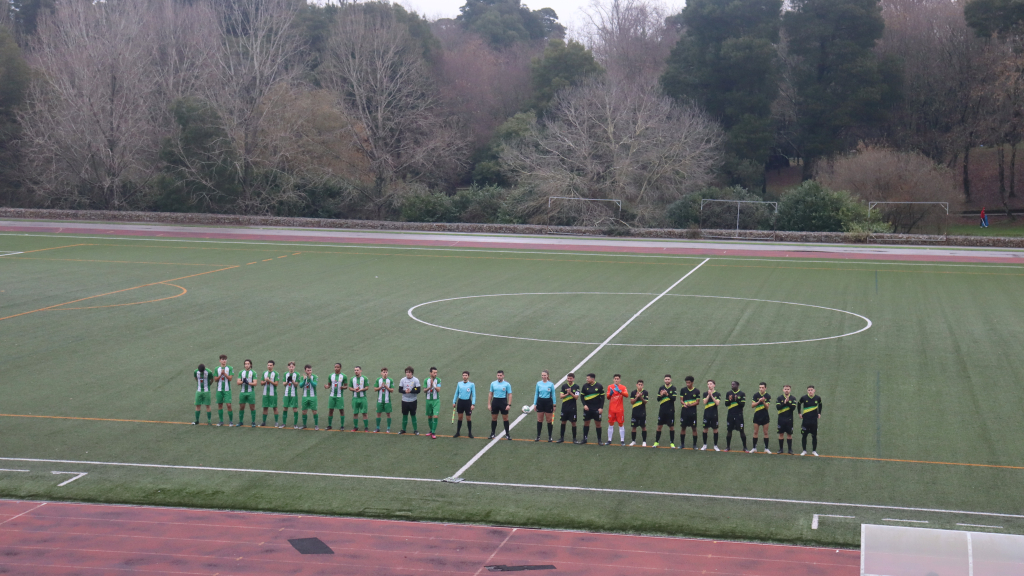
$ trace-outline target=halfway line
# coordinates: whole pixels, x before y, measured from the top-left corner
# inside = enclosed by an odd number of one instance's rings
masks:
[[[643,307],[609,336],[571,370],[568,372],[574,372],[579,369],[610,342],[615,337],[645,311],[711,259],[706,257],[702,262],[693,268]],[[451,480],[457,480],[490,449],[498,442],[503,439],[504,435],[499,434],[452,476]],[[509,429],[513,428],[525,418],[527,414],[523,413],[510,424]],[[555,384],[556,388],[566,381],[565,375]]]

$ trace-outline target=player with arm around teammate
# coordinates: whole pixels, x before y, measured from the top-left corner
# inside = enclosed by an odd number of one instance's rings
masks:
[[[771,395],[767,393],[767,384],[761,381],[758,392],[752,397],[751,407],[754,411],[753,420],[754,427],[753,440],[753,445],[749,453],[756,453],[758,442],[758,435],[759,431],[763,432],[765,443],[765,453],[770,454],[768,432],[768,426],[770,423],[770,417],[768,409],[771,402]]]
[[[347,376],[341,372],[342,368],[342,363],[334,363],[334,372],[329,377],[329,382],[325,383],[325,389],[329,389],[329,400],[328,425],[326,430],[330,431],[333,427],[334,410],[338,409],[340,421],[339,431],[344,431],[345,422],[344,401],[344,391],[348,389],[349,382]]]
[[[432,439],[436,439],[436,433],[440,408],[440,396],[441,380],[437,377],[438,371],[436,367],[431,367],[429,371],[429,377],[424,380],[425,414],[428,420],[429,435]]]
[[[536,383],[535,392],[533,403],[537,412],[537,435],[534,442],[539,442],[541,437],[544,422],[547,421],[548,438],[548,442],[553,442],[553,417],[555,388],[554,383],[549,380],[549,371],[545,370],[541,372],[541,380]]]
[[[721,401],[720,393],[715,391],[715,382],[712,380],[707,380],[707,391],[703,397],[704,403],[703,426],[703,445],[701,451],[706,450],[707,446],[708,432],[709,427],[713,430],[713,438],[714,442],[713,447],[716,452],[720,450],[717,444],[719,437],[719,422],[718,407]]]
[[[783,438],[785,437],[788,444],[788,454],[793,455],[792,446],[793,422],[796,406],[796,400],[791,394],[791,386],[787,384],[783,386],[783,394],[776,398],[777,418],[777,428],[779,436],[779,454],[783,454]]]
[[[240,387],[239,400],[239,421],[238,426],[244,425],[244,419],[245,405],[249,405],[251,417],[251,427],[256,427],[255,416],[256,416],[255,405],[255,385],[256,375],[252,368],[252,361],[247,358],[244,362],[244,368],[238,375],[237,383]]]
[[[465,415],[467,426],[468,438],[474,438],[472,431],[471,415],[476,403],[476,392],[475,383],[470,381],[470,372],[463,370],[462,377],[462,381],[456,384],[456,388],[455,395],[453,399],[453,409],[457,410],[458,416],[457,430],[452,438],[460,438],[463,419]]]
[[[232,405],[232,397],[231,390],[232,378],[234,374],[232,367],[227,365],[227,355],[221,354],[219,358],[219,365],[216,369],[215,378],[216,386],[216,402],[218,406],[219,423],[215,426],[223,426],[224,404],[226,404],[229,416],[229,427],[234,427]]]
[[[511,441],[510,432],[510,426],[508,420],[508,415],[509,407],[512,401],[512,391],[510,383],[504,380],[504,372],[500,369],[497,373],[496,380],[491,383],[488,398],[488,407],[492,415],[491,432],[489,439],[493,439],[495,436],[498,414],[502,415],[506,438]]]
[[[631,441],[630,446],[635,446],[636,435],[636,431],[639,426],[642,430],[642,446],[646,447],[647,434],[646,425],[647,416],[646,411],[646,407],[649,397],[648,393],[644,388],[644,380],[638,380],[634,391],[630,397],[632,406],[631,419]]]
[[[276,390],[279,383],[279,376],[275,369],[275,363],[272,359],[267,362],[267,370],[263,373],[262,388],[262,402],[263,414],[261,427],[265,427],[269,409],[273,408],[274,419],[276,428],[280,427],[278,421],[279,417],[278,406],[278,400]]]
[[[560,416],[560,439],[555,443],[563,443],[565,440],[566,421],[571,422],[571,428],[573,443],[577,443],[577,420],[578,416],[577,403],[580,393],[580,388],[574,381],[574,373],[570,373],[566,375],[566,380],[559,389],[559,397],[561,401]]]
[[[802,456],[807,455],[807,436],[810,434],[813,440],[812,453],[815,457],[819,455],[816,451],[817,443],[818,421],[822,414],[823,405],[821,397],[816,395],[815,387],[812,385],[807,387],[807,394],[799,399],[796,409],[800,412],[802,419]]]
[[[192,425],[198,425],[201,412],[201,406],[205,404],[207,411],[208,425],[212,424],[211,404],[210,399],[210,384],[213,379],[213,373],[201,363],[193,373],[193,377],[197,384],[197,390],[195,394],[195,419]]]

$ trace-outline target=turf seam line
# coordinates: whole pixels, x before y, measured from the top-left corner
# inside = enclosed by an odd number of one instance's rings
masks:
[[[574,372],[578,370],[645,311],[653,305],[710,260],[710,258],[706,258],[694,267],[644,306],[609,336],[569,372]],[[488,451],[498,442],[505,438],[505,434],[499,434],[482,449],[451,477],[451,480],[457,480],[470,468]],[[509,431],[522,421],[529,413],[523,413],[510,424]],[[563,376],[555,385],[556,389],[565,382],[567,376]]]
[[[123,241],[142,241],[255,245],[278,246],[286,247],[298,243],[306,247],[383,249],[406,250],[529,254],[647,258],[690,259],[694,260],[704,258],[700,255],[652,254],[638,254],[626,252],[603,253],[591,251],[559,252],[544,250],[498,250],[481,248],[429,247],[418,247],[398,245],[381,245],[350,243],[324,244],[307,244],[302,240],[284,240],[277,242],[256,242],[240,240],[224,240],[178,239],[151,237],[123,237],[62,235],[59,237]],[[709,258],[718,261],[737,261],[835,263],[839,261],[850,264],[875,265],[939,266],[958,267],[1007,268],[1019,269],[1024,267],[1011,264],[977,264],[944,262],[940,261],[924,262],[900,261],[899,256],[912,256],[905,254],[886,254],[893,257],[893,261],[864,260],[847,258],[837,258],[833,260],[820,260],[765,258],[713,257]],[[56,233],[46,234],[32,234],[12,232],[1,232],[0,236],[41,237],[51,238],[56,237]],[[866,254],[858,252],[830,252],[823,250],[813,250],[825,254]],[[738,246],[736,250],[749,249],[749,247]]]

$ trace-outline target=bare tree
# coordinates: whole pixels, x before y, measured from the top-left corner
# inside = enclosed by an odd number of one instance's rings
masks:
[[[544,125],[534,124],[531,135],[522,142],[506,147],[502,158],[520,184],[535,189],[545,203],[550,196],[621,200],[638,224],[657,222],[665,205],[707,185],[721,160],[721,128],[696,108],[679,106],[660,93],[656,83],[641,84],[605,79],[592,81],[560,93],[553,104]]]
[[[20,118],[24,131],[23,139],[34,191],[45,204],[116,209],[128,207],[140,195],[155,172],[162,104],[158,96],[154,74],[154,46],[147,34],[149,2],[116,0],[100,3],[76,0],[59,3],[53,15],[43,15],[31,47],[30,62],[38,73],[30,90],[29,105]]]
[[[589,9],[584,9],[585,21],[583,34],[595,57],[611,76],[628,81],[645,81],[660,77],[670,51],[678,39],[678,32],[666,26],[667,9],[655,0],[592,0]]]
[[[356,186],[357,192],[378,219],[396,205],[412,183],[442,184],[453,180],[465,168],[465,144],[457,130],[437,114],[437,97],[418,49],[404,24],[398,22],[390,11],[366,10],[357,5],[343,8],[332,30],[325,65],[329,69],[323,82],[336,96],[350,122],[349,137],[368,162],[374,179],[371,185]]]

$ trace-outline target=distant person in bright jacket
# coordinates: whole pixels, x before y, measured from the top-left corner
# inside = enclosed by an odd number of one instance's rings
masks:
[[[985,208],[983,207],[980,214],[980,227],[985,228],[989,227],[989,224]]]

